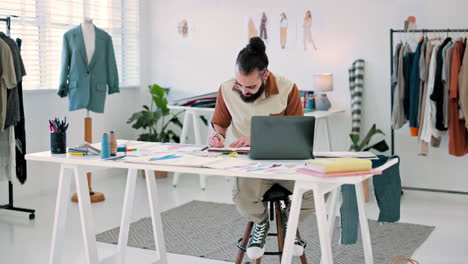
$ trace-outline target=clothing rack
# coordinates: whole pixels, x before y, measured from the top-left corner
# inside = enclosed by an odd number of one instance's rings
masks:
[[[452,29],[426,29],[406,30],[400,29],[398,30],[394,29],[390,29],[390,59],[390,76],[392,75],[393,71],[394,36],[395,33],[403,33],[401,34],[410,33],[447,33],[447,35],[450,33],[467,33],[468,29]],[[457,194],[468,195],[468,192],[454,191],[450,190],[438,189],[425,188],[405,187],[401,189],[422,191],[444,193]],[[393,156],[395,152],[395,147],[394,130],[391,126],[391,155]],[[391,108],[394,101],[394,93],[392,93],[392,81],[390,77],[391,104]]]
[[[8,204],[2,205],[0,205],[0,209],[10,210],[15,211],[30,213],[29,218],[31,220],[35,219],[35,210],[33,209],[28,209],[16,207],[14,206],[13,187],[11,180],[8,183],[8,188],[9,192],[8,199]],[[11,23],[11,17],[16,17],[14,16],[9,16],[5,18],[0,18],[0,21],[5,22],[6,22],[6,35],[10,37]]]

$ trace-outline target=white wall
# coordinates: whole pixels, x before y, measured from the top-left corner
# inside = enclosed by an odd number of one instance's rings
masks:
[[[266,49],[270,60],[270,70],[286,76],[297,83],[299,87],[310,87],[312,73],[331,72],[335,74],[335,90],[330,96],[334,106],[343,106],[349,109],[348,67],[356,58],[363,58],[366,62],[366,75],[362,129],[366,131],[374,123],[387,133],[387,142],[390,142],[390,105],[389,78],[390,74],[389,28],[402,28],[404,19],[410,15],[417,16],[417,23],[420,28],[467,28],[466,12],[468,5],[467,1],[405,0],[385,1],[381,0],[329,1],[314,1],[298,0],[294,1],[266,0],[251,1],[243,0],[198,0],[194,1],[182,0],[164,1],[151,1],[150,11],[151,17],[151,72],[150,81],[165,86],[172,87],[172,97],[177,98],[215,91],[222,81],[233,76],[235,59],[239,51],[247,42],[246,22],[248,15],[268,11],[270,21],[278,20],[280,12],[287,12],[290,23],[302,19],[305,11],[311,9],[313,18],[313,35],[319,50],[306,53],[299,48],[285,51],[270,46]],[[441,149],[431,151],[430,155],[424,158],[416,156],[417,146],[415,139],[408,136],[407,129],[403,129],[396,135],[396,151],[402,158],[402,176],[404,185],[468,191],[468,178],[463,171],[468,168],[466,158],[453,158],[448,155],[446,138]],[[347,149],[349,145],[350,116],[349,112],[332,120],[332,136],[335,149]],[[183,19],[188,19],[190,35],[187,39],[182,39],[177,33],[177,23]],[[324,146],[318,135],[319,147]]]

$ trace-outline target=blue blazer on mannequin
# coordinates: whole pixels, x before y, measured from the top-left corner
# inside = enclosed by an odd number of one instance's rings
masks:
[[[106,90],[110,94],[119,92],[119,83],[118,74],[112,39],[109,34],[95,26],[95,50],[90,62],[88,63],[81,25],[80,25],[65,33],[63,38],[62,59],[61,64],[60,85],[57,94],[61,97],[69,96],[69,110],[72,111],[85,108],[91,111],[103,114],[106,96]]]

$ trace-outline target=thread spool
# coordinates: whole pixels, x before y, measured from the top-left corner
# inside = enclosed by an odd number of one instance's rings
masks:
[[[110,156],[110,148],[109,135],[106,133],[105,132],[102,136],[101,147],[101,158],[109,158]]]
[[[117,152],[126,152],[127,151],[127,147],[125,146],[123,147],[117,147]]]
[[[110,155],[112,156],[116,156],[117,152],[117,144],[116,135],[113,130],[112,132],[111,130],[110,135]]]

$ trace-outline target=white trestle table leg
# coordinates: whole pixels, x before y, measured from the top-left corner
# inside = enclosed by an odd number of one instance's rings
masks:
[[[333,262],[331,246],[330,234],[329,223],[327,220],[326,204],[325,203],[324,194],[319,192],[316,187],[314,191],[314,198],[316,210],[316,215],[318,226],[319,237],[321,250],[322,260],[322,264],[332,264]]]
[[[329,200],[329,208],[328,215],[329,231],[330,241],[332,241],[334,228],[335,223],[336,219],[336,205],[337,207],[338,196],[340,188],[338,187],[332,191],[330,196],[328,200]],[[321,260],[320,264],[324,264],[324,255],[322,254]]]
[[[86,261],[87,264],[98,264],[98,258],[96,240],[96,235],[94,225],[94,221],[92,213],[87,177],[86,173],[81,171],[75,165],[74,169],[74,173],[78,197],[78,204],[79,208],[82,231]]]
[[[363,245],[365,259],[365,263],[368,264],[373,264],[373,256],[369,230],[368,221],[365,210],[365,206],[363,190],[362,181],[361,183],[355,184],[356,194],[358,209],[360,223],[361,233]]]
[[[198,145],[203,145],[204,143],[204,142],[201,137],[200,124],[199,115],[194,112],[191,112],[192,116],[194,130],[195,136],[195,143]],[[203,191],[204,190],[206,189],[206,175],[204,175],[200,174],[200,185]]]
[[[57,194],[54,221],[52,236],[52,240],[49,258],[49,264],[56,264],[61,263],[61,259],[62,255],[65,235],[68,206],[70,202],[70,193],[71,181],[72,175],[66,172],[67,167],[61,164],[60,169],[59,181]],[[67,172],[71,172],[69,169]]]
[[[184,115],[184,119],[182,129],[180,140],[181,145],[182,144],[185,144],[190,124],[190,119],[192,118],[192,114],[188,111],[186,111]],[[174,173],[173,180],[173,186],[176,187],[179,181],[179,179],[180,173]]]
[[[291,202],[289,215],[288,220],[288,226],[285,237],[283,252],[281,260],[281,264],[291,264],[293,246],[298,226],[300,212],[303,194],[305,190],[301,188],[302,182],[296,181],[293,193]]]
[[[134,204],[135,194],[137,175],[137,169],[128,169],[128,171],[126,187],[123,206],[123,210],[120,227],[118,245],[118,254],[119,264],[125,264],[125,259],[128,240],[130,223],[131,223],[131,217],[133,209]]]
[[[330,134],[329,123],[328,117],[326,117],[324,121],[326,128],[325,126],[327,136],[327,140],[329,149],[329,151],[333,151],[332,148],[331,138]]]
[[[155,243],[155,247],[158,257],[159,261],[155,263],[162,264],[167,264],[167,257],[165,243],[163,233],[161,216],[159,200],[156,182],[155,177],[146,177],[146,182],[149,201],[150,212],[152,224]],[[146,175],[153,175],[151,170],[146,170]]]
[[[339,189],[338,187],[331,192],[330,203],[329,213],[328,216],[330,228],[330,238],[331,240],[333,236],[333,232],[336,219],[336,208],[338,199]]]

